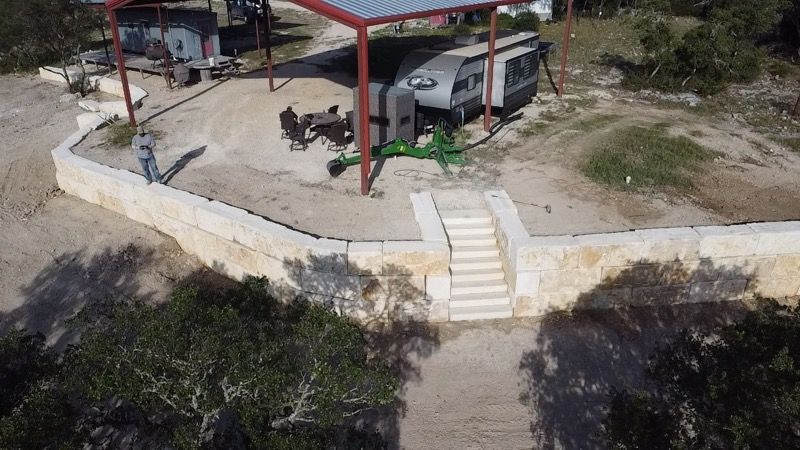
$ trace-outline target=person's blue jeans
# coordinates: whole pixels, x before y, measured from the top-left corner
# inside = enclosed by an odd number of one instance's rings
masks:
[[[157,165],[155,157],[152,155],[148,158],[138,158],[143,170],[145,177],[149,183],[155,181],[161,184],[162,178]]]

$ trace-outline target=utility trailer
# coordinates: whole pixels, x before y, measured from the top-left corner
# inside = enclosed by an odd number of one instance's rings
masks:
[[[458,38],[453,42],[410,52],[402,62],[395,78],[394,85],[401,88],[414,90],[418,113],[422,113],[428,121],[435,123],[441,118],[452,125],[461,124],[479,115],[485,102],[484,89],[488,56],[488,40],[485,34]],[[539,34],[534,32],[512,34],[507,32],[505,36],[496,40],[495,77],[506,80],[508,63],[514,68],[518,58],[524,59],[528,54],[536,54],[534,61],[538,62]],[[512,89],[514,95],[512,103],[518,103],[518,98],[535,95],[535,81],[532,85],[526,81],[523,89]],[[521,47],[530,51],[515,54],[503,60],[502,74],[497,72],[499,58],[504,52],[515,51]],[[508,111],[505,107],[505,97],[498,94],[503,100],[498,106],[501,110]],[[538,81],[538,64],[533,67],[533,77]]]

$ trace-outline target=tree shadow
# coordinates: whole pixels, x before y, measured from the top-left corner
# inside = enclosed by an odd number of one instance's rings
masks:
[[[405,397],[409,384],[422,382],[419,361],[430,357],[440,347],[440,334],[437,326],[426,322],[426,314],[432,303],[425,295],[425,278],[421,276],[403,276],[401,267],[383,265],[383,273],[399,274],[395,276],[370,275],[370,269],[362,268],[335,255],[327,257],[312,257],[303,261],[299,259],[284,259],[282,263],[289,279],[284,282],[295,286],[302,286],[306,294],[301,294],[295,298],[319,302],[329,306],[339,314],[353,319],[361,323],[372,354],[388,363],[399,380],[399,388],[392,406],[370,411],[354,419],[350,425],[369,434],[377,433],[381,436],[382,448],[400,448],[400,421],[407,411]],[[359,276],[332,272],[332,271],[364,274]]]
[[[58,351],[77,340],[77,334],[65,326],[65,321],[89,304],[120,299],[140,298],[145,301],[153,301],[153,292],[143,291],[139,281],[139,272],[154,263],[156,257],[152,249],[144,249],[132,243],[117,249],[107,248],[98,254],[89,256],[85,250],[64,253],[54,258],[52,263],[40,271],[32,281],[20,289],[25,299],[21,305],[0,317],[0,334],[5,334],[13,328],[25,329],[30,332],[40,332],[48,337],[48,343]]]
[[[173,177],[183,170],[191,161],[201,156],[205,153],[207,146],[203,145],[188,152],[183,155],[170,167],[167,170],[162,176],[163,180],[165,184],[169,183]]]
[[[711,263],[689,266],[678,261],[665,264],[649,264],[645,260],[642,265],[620,271],[617,275],[605,279],[597,286],[576,296],[572,313],[554,313],[543,317],[532,350],[524,353],[518,368],[524,381],[520,401],[530,408],[532,435],[536,448],[551,449],[560,448],[603,449],[608,447],[599,436],[601,420],[605,417],[608,394],[611,387],[634,389],[644,387],[644,371],[650,355],[657,346],[683,329],[708,330],[739,320],[745,313],[748,307],[738,299],[747,292],[756,292],[755,283],[745,281],[753,276],[740,267],[718,267]],[[624,303],[636,305],[632,307],[617,307]],[[702,303],[722,300],[731,300],[718,303]]]

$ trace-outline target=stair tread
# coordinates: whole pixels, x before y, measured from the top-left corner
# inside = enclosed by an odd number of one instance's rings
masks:
[[[454,249],[453,252],[454,254],[458,252],[464,252],[487,251],[499,251],[496,245],[478,245],[474,246],[470,246],[469,249],[463,248],[459,248],[458,250]]]
[[[482,235],[464,235],[450,236],[450,242],[452,246],[457,247],[486,246],[489,245],[496,245],[496,237],[492,234],[484,234]]]
[[[455,257],[451,259],[451,266],[455,264],[464,263],[471,263],[494,262],[500,262],[500,256],[493,256],[491,257],[469,257],[455,258]]]
[[[452,275],[455,276],[483,275],[496,274],[504,274],[503,269],[452,269]]]
[[[450,299],[451,305],[454,303],[474,301],[485,300],[504,299],[510,303],[510,299],[507,290],[502,292],[480,293],[458,294],[453,294]]]
[[[463,319],[466,320],[480,320],[482,317],[473,317],[483,315],[485,319],[508,318],[513,316],[513,309],[510,304],[506,305],[491,305],[471,306],[455,307],[451,305],[450,310],[450,320],[455,321]]]
[[[477,230],[494,229],[494,224],[490,223],[444,223],[445,229],[462,231],[465,230],[473,229]]]
[[[463,209],[459,210],[445,210],[439,211],[440,215],[442,219],[453,219],[470,218],[468,219],[477,218],[487,218],[491,219],[492,217],[491,213],[485,209]]]
[[[507,284],[504,279],[500,279],[496,280],[492,280],[488,281],[482,280],[476,280],[454,281],[452,283],[452,288],[466,288],[473,287],[496,286],[494,285],[501,286],[507,288]]]

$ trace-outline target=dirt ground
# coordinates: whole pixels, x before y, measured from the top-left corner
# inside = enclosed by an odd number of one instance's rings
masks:
[[[78,128],[74,116],[81,112],[75,102],[60,103],[59,98],[64,92],[61,87],[48,84],[31,77],[0,76],[0,135],[4,136],[0,154],[0,335],[13,326],[46,333],[50,343],[62,348],[75,338],[65,329],[64,321],[88,302],[133,297],[162,302],[177,280],[190,276],[205,276],[200,262],[182,252],[173,240],[113,213],[64,194],[57,188],[50,150]]]
[[[572,101],[586,105],[586,98],[597,98],[597,103],[579,107],[548,132],[529,138],[505,131],[453,178],[442,178],[435,163],[400,158],[386,161],[374,185],[374,197],[360,197],[355,170],[336,180],[328,180],[323,164],[333,155],[314,145],[307,152],[290,154],[284,142],[272,148],[278,111],[293,103],[301,111],[319,110],[338,100],[346,110],[351,80],[298,78],[310,68],[307,63],[278,67],[279,84],[289,81],[272,97],[265,92],[266,80],[257,76],[169,92],[157,77],[143,78],[132,72],[130,80],[151,92],[140,117],[151,117],[147,125],[164,133],[158,153],[162,171],[175,165],[170,184],[243,206],[277,220],[326,236],[369,238],[416,238],[418,233],[406,194],[416,190],[434,190],[438,198],[454,204],[475,190],[503,187],[519,202],[520,214],[532,234],[575,233],[636,227],[794,218],[800,213],[796,156],[736,122],[704,119],[678,108],[666,109],[616,96],[612,87],[578,94]],[[602,448],[596,435],[607,388],[640,385],[642,365],[656,343],[684,327],[710,328],[741,316],[744,305],[730,304],[603,311],[572,316],[552,315],[539,319],[432,326],[424,335],[411,337],[416,350],[402,355],[410,359],[401,394],[404,414],[383,430],[393,448]],[[56,186],[50,150],[76,129],[75,115],[80,112],[74,102],[59,103],[62,88],[27,77],[0,76],[0,134],[4,136],[0,158],[0,336],[13,326],[46,332],[51,343],[61,348],[75,339],[63,322],[88,302],[124,297],[163,302],[175,283],[187,277],[212,278],[195,259],[182,253],[173,240],[113,213],[60,193]],[[697,193],[676,199],[657,194],[634,194],[601,189],[578,174],[574,162],[581,148],[607,131],[573,131],[570,124],[609,112],[621,117],[608,129],[634,123],[669,123],[671,133],[688,134],[724,154],[708,168]],[[86,155],[124,168],[137,169],[128,149],[105,148],[101,133],[95,133],[79,150]],[[543,93],[542,102],[525,108],[531,118],[549,109],[560,110],[564,104]],[[177,171],[181,155],[205,146],[203,153]],[[551,204],[551,215],[535,205]],[[328,56],[332,47],[318,49]]]
[[[555,98],[544,81],[538,100],[522,109],[525,118],[507,127],[486,145],[469,151],[467,166],[454,167],[454,176],[444,176],[435,161],[396,157],[375,163],[371,196],[364,197],[359,194],[359,173],[355,166],[334,180],[327,174],[326,163],[337,155],[315,139],[306,151],[289,152],[288,140],[281,140],[278,114],[290,104],[297,113],[321,111],[338,104],[341,112],[352,109],[352,90],[355,80],[344,74],[330,71],[332,61],[342,56],[341,47],[352,42],[352,30],[334,24],[318,36],[307,57],[275,66],[277,92],[268,93],[263,69],[235,79],[212,82],[169,91],[159,77],[128,76],[150,93],[137,117],[143,124],[161,135],[156,158],[170,185],[242,207],[278,222],[322,236],[358,240],[420,238],[408,197],[411,192],[432,191],[435,199],[453,190],[478,191],[505,189],[517,203],[522,221],[532,234],[582,234],[644,228],[794,219],[800,217],[800,154],[781,147],[735,120],[701,116],[673,105],[671,110],[643,100],[603,79],[590,89],[583,85],[563,100]],[[697,189],[687,194],[623,192],[598,186],[580,173],[579,164],[587,150],[619,127],[635,124],[644,125],[667,124],[671,133],[685,135],[722,154],[702,172]],[[138,171],[138,164],[127,147],[115,148],[107,144],[107,134],[94,132],[75,152],[112,166]],[[537,135],[520,135],[518,131],[544,114],[558,114],[559,120]],[[575,125],[601,115],[615,118],[604,126],[586,130],[575,129]],[[478,120],[466,126],[468,142],[484,136]],[[273,5],[278,13],[286,4]]]

